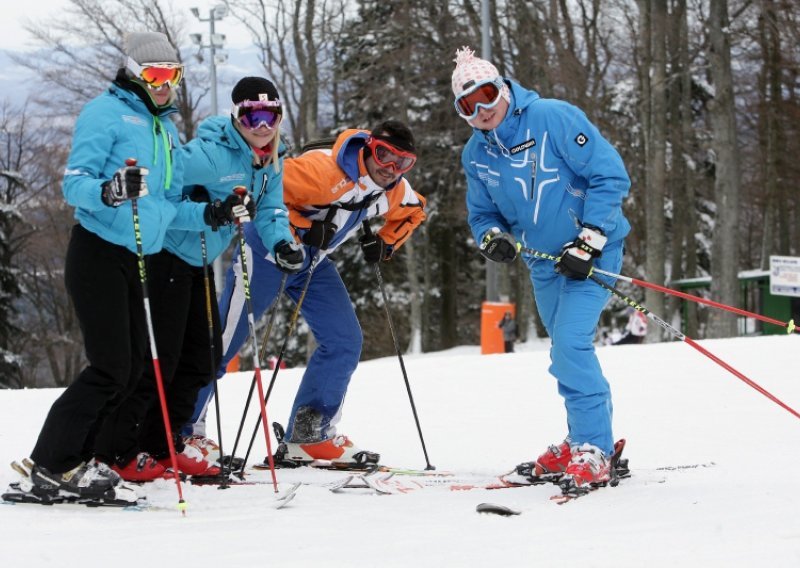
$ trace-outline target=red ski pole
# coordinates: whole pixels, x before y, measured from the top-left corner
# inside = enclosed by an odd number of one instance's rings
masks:
[[[798,328],[793,320],[785,322],[752,312],[682,292],[652,283],[642,280],[610,272],[594,267],[591,272],[603,275],[646,288],[649,288],[663,293],[672,295],[701,304],[707,305],[743,316],[760,320],[775,325],[787,328],[787,333],[800,333],[800,328]],[[537,258],[541,258],[558,262],[559,258],[555,256],[525,247],[520,246],[521,251]]]
[[[135,240],[136,244],[139,275],[142,289],[148,336],[157,388],[165,430],[170,458],[179,498],[178,508],[185,517],[187,505],[183,497],[182,489],[170,422],[160,365],[158,358],[153,327],[142,241],[139,219],[137,198],[132,198],[131,202]],[[133,167],[138,163],[136,159],[130,158],[125,160],[126,166]]]
[[[688,344],[718,364],[751,387],[798,418],[800,418],[800,414],[782,401],[724,361],[701,346],[694,340],[690,338],[651,312],[645,307],[608,284],[593,274],[588,277],[593,281],[619,298],[629,306],[643,313],[650,319],[667,331],[674,335],[678,339]]]

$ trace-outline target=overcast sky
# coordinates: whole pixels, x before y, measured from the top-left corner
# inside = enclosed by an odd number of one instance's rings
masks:
[[[70,5],[68,0],[35,0],[31,1],[9,0],[3,0],[0,14],[0,49],[15,50],[29,49],[35,46],[27,32],[22,28],[25,20],[51,19],[58,16],[58,11]],[[230,17],[216,23],[216,32],[226,34],[226,45],[232,47],[244,47],[251,44],[249,35],[234,18]],[[192,22],[194,18],[189,11],[191,7],[198,7],[204,18],[208,16],[209,8],[218,3],[211,0],[171,0],[174,9],[185,14],[188,22]],[[188,26],[188,32],[208,32],[209,26],[208,22],[195,21]]]

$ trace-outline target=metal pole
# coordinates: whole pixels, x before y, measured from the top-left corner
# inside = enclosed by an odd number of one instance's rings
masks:
[[[215,28],[215,11],[212,7],[209,11],[209,28],[210,32],[209,39],[211,94],[211,116],[218,115],[218,97],[217,86],[216,63],[216,49],[214,40]],[[222,257],[220,254],[212,263],[214,276],[215,288],[219,296],[224,288],[224,275]]]
[[[491,47],[490,24],[491,20],[490,13],[490,0],[481,0],[481,57],[487,61],[491,61]],[[491,261],[486,261],[486,301],[495,302],[499,300],[498,281],[498,269],[497,264]]]
[[[217,87],[216,67],[215,56],[216,49],[214,44],[215,24],[215,18],[214,9],[212,8],[209,12],[209,20],[210,36],[209,36],[211,87],[211,114],[215,116],[218,112]]]

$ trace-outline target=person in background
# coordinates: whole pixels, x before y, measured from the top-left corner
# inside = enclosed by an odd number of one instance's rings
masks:
[[[504,342],[504,347],[505,353],[510,353],[514,352],[514,343],[517,337],[517,328],[516,323],[510,311],[506,311],[504,316],[498,324],[498,327],[502,330]]]
[[[362,464],[378,461],[378,454],[360,449],[336,430],[349,381],[358,364],[364,339],[347,289],[328,255],[358,231],[364,221],[383,216],[384,224],[375,234],[363,234],[359,240],[366,261],[373,264],[389,260],[425,218],[423,197],[414,191],[404,176],[416,163],[416,150],[413,136],[406,124],[390,120],[381,123],[370,131],[350,129],[340,134],[331,149],[314,149],[285,162],[284,197],[292,227],[302,245],[304,257],[300,271],[287,277],[285,292],[296,303],[304,287],[308,283],[301,311],[315,338],[317,346],[310,358],[294,401],[285,437],[275,454],[278,462],[306,463],[319,458],[342,464]],[[251,226],[244,229],[253,260],[249,273],[255,318],[259,317],[276,298],[283,277],[281,268]],[[245,342],[248,330],[241,290],[241,265],[237,255],[228,274],[221,302],[224,332],[224,354],[218,377]],[[190,429],[202,428],[212,391],[208,388],[200,395]]]
[[[611,477],[610,460],[615,450],[612,435],[612,407],[610,387],[603,374],[592,344],[600,314],[608,299],[608,291],[588,279],[594,265],[616,273],[622,264],[623,240],[631,228],[622,213],[622,204],[631,184],[620,156],[581,110],[565,102],[545,98],[500,75],[494,64],[474,56],[470,48],[458,50],[452,80],[456,111],[474,130],[462,153],[462,164],[467,180],[468,222],[481,252],[491,262],[510,263],[517,258],[519,244],[559,258],[557,263],[523,253],[523,258],[530,271],[538,312],[551,340],[551,373],[556,379],[567,410],[567,436],[562,443],[550,447],[535,462],[534,474],[559,480],[564,493],[579,491],[587,485],[606,483]]]
[[[647,316],[642,312],[631,307],[628,308],[629,318],[627,322],[624,335],[614,343],[614,345],[633,344],[639,344],[643,342],[647,333]]]
[[[175,159],[179,134],[171,119],[175,90],[182,78],[184,69],[166,35],[157,32],[129,33],[126,39],[126,60],[109,89],[85,105],[76,122],[72,145],[64,176],[63,191],[67,203],[74,208],[77,224],[73,227],[65,261],[65,284],[81,326],[88,364],[51,407],[32,453],[31,492],[45,500],[66,494],[107,504],[122,501],[136,501],[135,492],[122,483],[119,475],[105,464],[94,459],[97,437],[106,417],[123,402],[141,377],[147,354],[147,329],[137,257],[137,237],[141,235],[141,247],[146,256],[160,252],[168,227],[191,222],[192,212],[179,206],[182,180],[181,166]],[[138,202],[138,234],[135,230],[131,200]],[[125,165],[132,157],[138,163]]]
[[[245,77],[238,82],[232,92],[233,107],[230,116],[212,116],[201,123],[197,137],[181,148],[179,155],[184,169],[183,200],[196,209],[195,226],[168,229],[163,250],[150,258],[151,298],[156,338],[178,467],[185,475],[214,476],[221,471],[212,463],[219,458],[218,444],[202,435],[186,440],[177,434],[192,414],[199,390],[209,384],[217,369],[222,353],[221,331],[213,273],[210,266],[207,280],[203,268],[203,239],[206,247],[205,263],[209,265],[228,247],[236,234],[238,223],[254,222],[261,241],[283,262],[279,266],[285,269],[299,268],[303,256],[289,229],[288,214],[282,198],[283,161],[279,133],[282,111],[281,102],[274,84],[262,77]],[[170,461],[155,378],[149,367],[134,393],[107,423],[104,452],[113,457],[114,468],[125,480],[146,481],[163,476]],[[243,196],[231,192],[236,185],[249,190]],[[209,341],[209,314],[211,314],[213,345]],[[206,283],[211,293],[206,297]]]

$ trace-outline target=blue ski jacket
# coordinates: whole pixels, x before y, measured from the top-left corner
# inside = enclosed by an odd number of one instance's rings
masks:
[[[279,155],[277,172],[271,160],[263,167],[254,165],[254,154],[249,145],[235,128],[229,116],[213,116],[203,121],[199,127],[197,137],[182,147],[179,155],[184,167],[184,199],[188,199],[195,185],[200,185],[206,188],[211,199],[225,200],[236,186],[245,186],[257,202],[257,212],[253,223],[267,251],[273,252],[276,244],[282,241],[292,242],[294,238],[289,228],[288,213],[283,200],[283,156],[286,147],[281,142],[278,149]],[[213,232],[200,216],[200,221],[196,226],[188,228],[171,227],[168,232],[164,247],[190,264],[196,266],[202,266],[202,258],[199,235],[202,230],[205,234],[208,258],[209,263],[222,253],[230,243],[237,230],[235,226],[224,226]],[[206,204],[194,204],[204,209]]]
[[[630,188],[630,181],[620,156],[579,108],[563,101],[542,98],[536,93],[507,79],[511,95],[508,112],[499,126],[490,132],[475,129],[462,154],[462,164],[467,177],[468,222],[477,243],[492,226],[508,232],[526,246],[553,255],[559,254],[564,244],[576,239],[582,224],[602,229],[608,239],[607,246],[624,238],[631,228],[622,212],[621,205]]]
[[[113,84],[109,89],[85,105],[76,121],[71,150],[67,163],[63,183],[63,192],[66,202],[75,208],[75,218],[85,228],[111,243],[136,251],[136,246],[130,200],[117,207],[109,207],[102,202],[102,186],[130,158],[136,159],[138,165],[149,169],[146,179],[149,194],[137,200],[143,252],[148,255],[160,251],[168,226],[192,226],[196,219],[193,208],[181,207],[182,167],[175,159],[176,148],[180,145],[177,128],[168,116],[177,111],[171,106],[161,109],[158,115],[152,114],[138,95]]]

